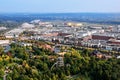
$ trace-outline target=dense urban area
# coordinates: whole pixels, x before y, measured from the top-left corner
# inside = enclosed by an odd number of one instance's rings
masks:
[[[82,14],[82,16],[78,14],[75,15],[77,16],[72,16],[72,14],[68,14],[69,15],[65,16],[66,14],[53,14],[47,15],[49,14],[44,14],[44,16],[36,14],[29,15],[27,14],[22,15],[18,14],[14,16],[10,14],[5,14],[7,15],[0,14],[0,80],[120,80],[120,16],[113,14],[103,14],[97,14],[97,17],[96,15],[91,13],[85,17],[86,14]]]

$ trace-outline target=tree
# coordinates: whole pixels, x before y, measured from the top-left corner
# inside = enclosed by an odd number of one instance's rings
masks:
[[[1,45],[0,48],[0,55],[1,57],[4,51],[3,47]]]
[[[1,79],[4,75],[4,70],[2,69],[0,69],[0,77]]]

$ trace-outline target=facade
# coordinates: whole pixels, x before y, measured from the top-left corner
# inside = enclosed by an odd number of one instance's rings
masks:
[[[64,66],[64,62],[63,57],[58,57],[57,60],[57,67],[61,67]]]
[[[113,39],[115,37],[103,35],[92,35],[92,39],[97,40],[106,40]]]

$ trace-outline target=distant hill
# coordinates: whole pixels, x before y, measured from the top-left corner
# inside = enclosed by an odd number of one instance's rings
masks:
[[[30,13],[12,13],[8,14],[6,13],[4,14],[0,14],[0,22],[3,22],[9,20],[17,22],[29,22],[35,19],[39,19],[43,21],[59,20],[69,21],[73,21],[86,22],[97,23],[112,24],[120,24],[120,13],[43,13],[45,14],[33,13],[34,14]]]

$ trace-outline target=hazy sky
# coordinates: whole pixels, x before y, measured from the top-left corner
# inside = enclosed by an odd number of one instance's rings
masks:
[[[73,12],[120,12],[120,0],[0,0],[0,13],[7,12],[26,12],[37,13],[35,12],[40,13],[54,13],[54,12],[58,13]]]

